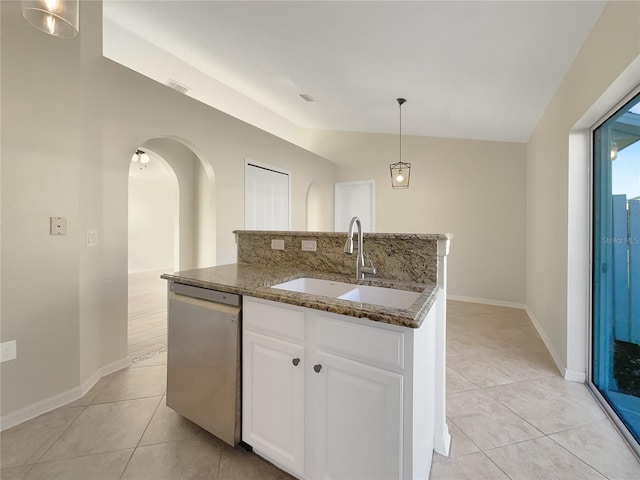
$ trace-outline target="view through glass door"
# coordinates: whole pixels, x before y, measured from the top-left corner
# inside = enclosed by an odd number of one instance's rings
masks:
[[[592,288],[592,363],[591,381],[629,432],[630,441],[640,442],[640,93],[593,131],[593,241]]]

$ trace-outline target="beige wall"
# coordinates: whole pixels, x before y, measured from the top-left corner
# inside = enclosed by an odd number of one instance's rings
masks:
[[[179,202],[178,179],[170,166],[156,155],[148,151],[150,160],[146,167],[138,162],[132,162],[129,175],[128,188],[128,271],[130,273],[161,270],[166,271],[174,270],[174,261],[177,239]]]
[[[579,148],[579,158],[572,158],[572,162],[582,174],[569,176],[570,132],[586,127],[580,124],[582,118],[589,114],[593,123],[593,107],[603,95],[609,98],[602,114],[626,94],[633,84],[627,84],[624,90],[613,93],[609,88],[640,54],[640,2],[609,2],[533,133],[527,145],[527,258],[526,262],[527,282],[527,304],[530,315],[536,323],[563,373],[574,378],[584,377],[586,342],[586,333],[588,292],[572,283],[572,274],[576,268],[584,269],[584,265],[569,265],[569,252],[576,248],[584,249],[583,242],[588,233],[588,199],[584,195],[581,204],[569,206],[570,193],[584,187],[588,181],[587,168],[589,161],[587,148]],[[573,342],[580,346],[579,351],[569,355],[567,345]],[[584,218],[580,225],[570,227],[570,216]],[[634,83],[640,82],[640,72],[636,68]],[[583,327],[576,329],[568,328],[574,323]],[[573,365],[574,358],[581,359]],[[584,278],[574,280],[583,283]]]
[[[127,207],[128,171],[132,152],[147,140],[169,136],[185,143],[215,174],[216,263],[235,262],[234,229],[243,228],[243,185],[244,157],[251,157],[292,171],[293,188],[293,228],[304,229],[307,223],[305,200],[310,182],[317,181],[325,201],[331,204],[335,168],[333,163],[215,110],[101,57],[101,2],[82,2],[80,37],[70,40],[54,39],[28,25],[21,16],[19,2],[1,2],[2,176],[2,253],[1,341],[18,340],[18,359],[1,364],[1,412],[4,427],[32,413],[64,403],[100,374],[121,364],[127,353]],[[49,236],[48,218],[53,215],[66,216],[70,232],[65,236]],[[87,228],[97,228],[99,235],[98,248],[85,248],[83,239]],[[325,230],[333,227],[330,213],[317,221]]]
[[[525,151],[525,144],[407,136],[403,136],[403,161],[412,163],[410,186],[408,190],[392,190],[390,183],[389,164],[398,160],[398,135],[329,131],[307,131],[305,141],[311,148],[338,165],[337,181],[376,179],[376,231],[381,232],[453,233],[449,263],[449,294],[511,304],[524,304],[525,296]]]

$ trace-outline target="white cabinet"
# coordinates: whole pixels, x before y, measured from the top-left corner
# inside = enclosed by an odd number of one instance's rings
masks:
[[[314,374],[317,394],[315,400],[317,420],[314,434],[316,447],[316,478],[329,479],[400,479],[402,471],[402,416],[403,380],[402,375],[329,354],[318,352],[316,365],[321,365],[320,372]]]
[[[285,341],[250,331],[245,331],[243,337],[243,440],[259,451],[267,452],[273,461],[287,467],[293,473],[302,475],[304,470],[304,346]]]
[[[254,448],[255,452],[297,477],[308,480],[428,478],[434,442],[433,377],[434,350],[433,346],[434,316],[430,313],[420,329],[412,329],[251,298],[244,296],[243,324],[243,440]]]

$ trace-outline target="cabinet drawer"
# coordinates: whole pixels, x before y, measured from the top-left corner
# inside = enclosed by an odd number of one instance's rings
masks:
[[[270,335],[303,342],[305,338],[305,315],[304,311],[294,309],[290,307],[281,307],[266,301],[257,301],[244,297],[243,302],[243,325],[245,329],[250,329]]]
[[[399,332],[375,326],[362,325],[339,319],[318,316],[317,325],[317,345],[319,349],[353,359],[362,361],[385,368],[404,370],[404,334]]]

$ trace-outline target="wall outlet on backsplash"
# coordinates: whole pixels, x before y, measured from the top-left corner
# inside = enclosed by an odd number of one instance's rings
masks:
[[[282,239],[272,239],[271,242],[271,248],[274,250],[284,250],[284,240]]]
[[[304,251],[317,251],[317,241],[313,240],[304,240],[302,241],[301,242],[301,250]]]

